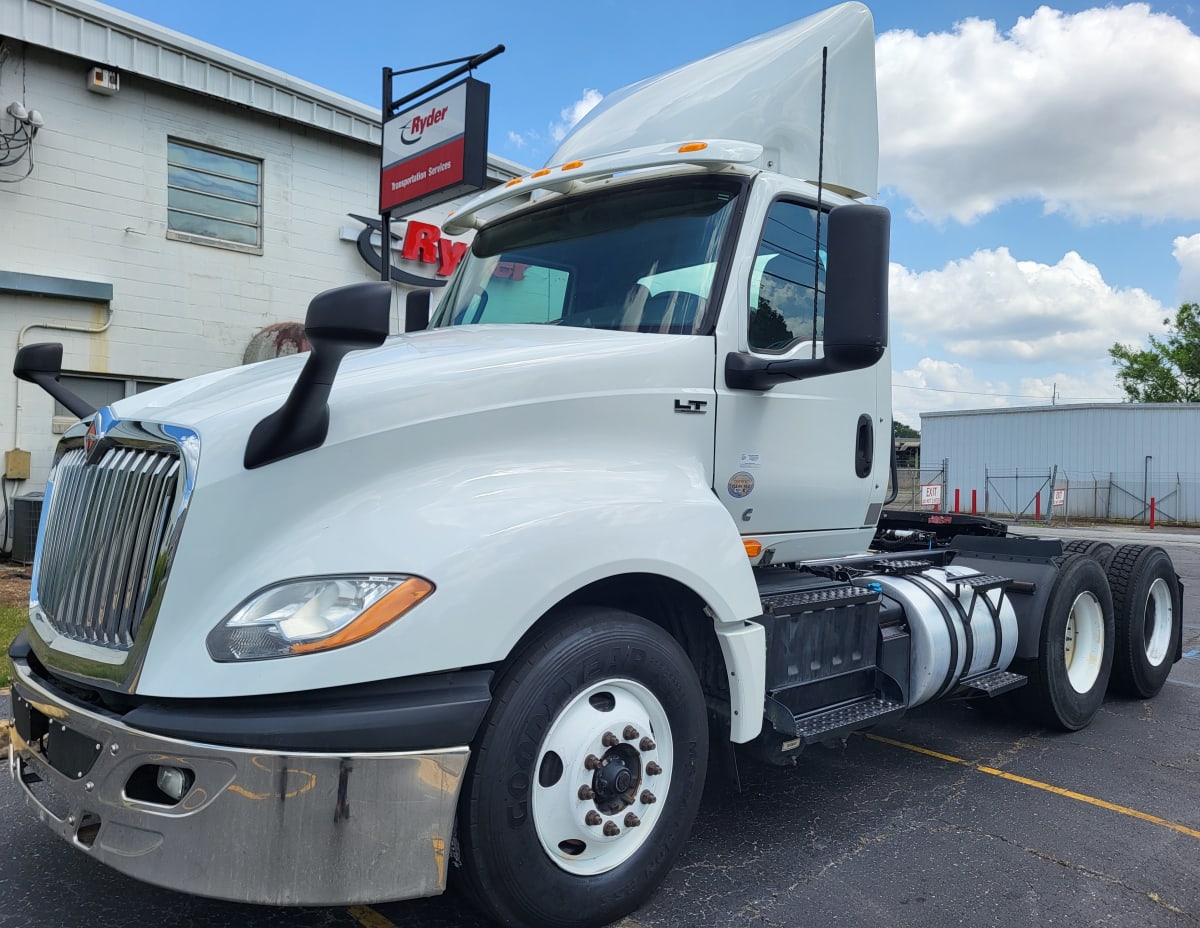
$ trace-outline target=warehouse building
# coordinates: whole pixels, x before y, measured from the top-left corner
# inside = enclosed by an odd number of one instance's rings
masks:
[[[379,276],[380,111],[270,68],[89,0],[3,0],[0,4],[0,336],[8,370],[17,347],[42,340],[64,343],[64,382],[95,406],[162,383],[297,350],[307,303],[318,291]],[[75,418],[36,387],[0,373],[0,450],[6,451],[5,497],[43,488],[58,436]],[[465,246],[466,238],[444,239],[438,227],[455,202],[393,223],[392,259],[399,278],[392,330],[399,330],[403,290],[443,286]],[[488,184],[500,184],[527,171],[519,165],[489,155]]]
[[[945,508],[952,508],[956,489],[961,511],[969,511],[973,494],[978,512],[1025,520],[1059,520],[1072,517],[1149,521],[1152,500],[1158,522],[1200,523],[1200,404],[1151,404],[1113,403],[970,410],[923,413],[921,430],[923,467],[937,469]]]

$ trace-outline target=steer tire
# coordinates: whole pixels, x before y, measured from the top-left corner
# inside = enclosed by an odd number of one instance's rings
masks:
[[[1108,577],[1112,591],[1116,626],[1116,644],[1111,683],[1112,692],[1133,698],[1151,699],[1163,688],[1178,653],[1182,631],[1182,616],[1179,583],[1170,558],[1161,547],[1130,544],[1117,549],[1108,567]]]
[[[1106,576],[1098,561],[1078,552],[1063,558],[1049,595],[1039,638],[1039,652],[1036,660],[1015,661],[1011,669],[1030,677],[1027,686],[1013,694],[1019,704],[1034,720],[1048,727],[1071,731],[1082,729],[1092,722],[1102,704],[1112,668],[1114,648],[1114,622],[1112,598]]]
[[[704,697],[692,664],[680,645],[660,627],[631,613],[606,608],[574,608],[561,612],[517,649],[498,677],[490,706],[473,749],[459,803],[458,831],[461,869],[457,879],[469,900],[502,925],[554,928],[595,928],[628,915],[645,901],[672,866],[691,829],[703,789],[707,764],[708,726]]]

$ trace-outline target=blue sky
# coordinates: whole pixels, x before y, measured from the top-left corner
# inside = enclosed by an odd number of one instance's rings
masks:
[[[1184,1],[1120,4],[986,0],[903,2],[875,2],[881,121],[881,202],[893,211],[892,295],[896,417],[916,426],[921,410],[1024,404],[1120,399],[1106,348],[1114,342],[1141,343],[1183,299],[1200,300],[1200,8]],[[753,4],[714,0],[513,4],[291,0],[114,0],[113,6],[374,106],[379,104],[381,67],[401,68],[476,53],[503,42],[508,50],[477,73],[492,85],[489,150],[533,167],[545,162],[570,122],[604,94],[817,11],[827,4],[761,0]]]

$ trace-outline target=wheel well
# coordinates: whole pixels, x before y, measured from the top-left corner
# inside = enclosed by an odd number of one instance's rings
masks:
[[[624,574],[594,582],[571,594],[559,603],[541,621],[549,621],[560,608],[575,606],[601,606],[620,609],[642,617],[660,626],[678,642],[691,660],[711,709],[716,708],[727,716],[730,697],[726,666],[721,648],[713,627],[713,619],[707,614],[705,601],[687,586],[673,579],[653,574]]]

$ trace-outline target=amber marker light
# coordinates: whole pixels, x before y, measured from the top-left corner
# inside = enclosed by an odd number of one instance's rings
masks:
[[[757,558],[762,552],[763,546],[760,541],[752,539],[744,539],[743,543],[746,553],[749,558]]]
[[[507,188],[512,187],[522,182],[522,178],[518,177],[519,178],[514,178],[507,182],[504,186]]]
[[[579,160],[568,162],[562,166],[560,170],[567,171],[577,169],[583,166],[584,162]]]
[[[529,178],[534,179],[539,178],[550,174],[551,173],[550,169],[544,168],[536,171],[531,174]]]
[[[410,577],[334,635],[316,641],[291,644],[291,651],[295,653],[308,653],[336,648],[351,644],[371,636],[402,616],[434,591],[433,584],[419,577]]]
[[[705,150],[708,146],[708,143],[704,142],[693,142],[682,145],[677,149],[678,153],[687,153]]]

